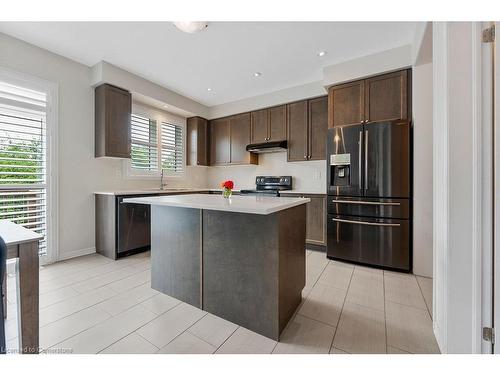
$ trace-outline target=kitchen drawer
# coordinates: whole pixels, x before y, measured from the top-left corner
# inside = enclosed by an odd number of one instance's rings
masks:
[[[328,214],[327,218],[328,234],[328,248],[327,253],[328,257],[343,260],[372,265],[405,271],[410,271],[410,221],[395,219],[361,218],[348,216],[332,215]]]
[[[385,199],[361,197],[351,197],[333,196],[329,195],[327,199],[328,213],[330,214],[371,217],[409,219],[410,215],[410,199]]]

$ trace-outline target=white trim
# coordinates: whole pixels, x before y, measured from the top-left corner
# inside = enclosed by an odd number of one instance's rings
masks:
[[[444,22],[435,22],[433,26],[433,140],[433,231],[433,304],[434,332],[442,354],[447,352],[447,313],[449,297],[446,288],[448,284],[448,274],[447,270],[449,238],[448,222],[449,216],[449,196],[448,192],[449,186],[448,139],[448,119],[449,115],[448,100],[449,89],[448,84],[448,25]]]
[[[500,354],[500,346],[499,342],[500,330],[500,203],[499,194],[495,192],[494,211],[494,215],[495,221],[493,231],[494,229],[494,268],[493,281],[494,289],[493,302],[494,308],[493,325],[496,331],[497,343],[494,347],[495,354]],[[493,151],[495,185],[495,189],[498,189],[498,176],[500,176],[500,123],[499,119],[500,101],[500,94],[498,89],[500,86],[500,53],[497,42],[498,40],[498,30],[500,30],[500,22],[495,22],[495,27],[497,31],[497,41],[495,41],[495,45],[494,68],[495,72],[494,77],[494,101],[493,105],[494,111],[494,123],[493,125],[495,129],[494,140],[495,147]]]
[[[85,248],[69,252],[65,252],[60,254],[59,261],[65,260],[73,258],[82,256],[96,253],[96,249],[95,247],[91,247],[89,248]]]
[[[482,84],[481,69],[482,53],[481,49],[482,45],[481,39],[482,31],[482,27],[480,22],[476,22],[471,29],[472,35],[472,135],[472,165],[477,166],[474,170],[474,177],[472,183],[472,209],[473,213],[472,240],[472,294],[471,298],[473,302],[471,308],[472,321],[471,328],[472,329],[471,336],[473,341],[471,345],[473,353],[481,353],[482,336],[482,222],[482,169],[478,166],[482,166]]]
[[[39,259],[42,264],[54,262],[59,259],[58,193],[58,97],[58,84],[33,76],[15,71],[4,67],[0,67],[0,80],[35,90],[47,93],[46,121],[47,163],[47,184],[46,188],[47,200],[47,246],[48,254]]]

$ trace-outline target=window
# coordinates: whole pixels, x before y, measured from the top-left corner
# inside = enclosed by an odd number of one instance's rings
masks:
[[[147,171],[153,171],[157,170],[158,164],[158,142],[156,121],[137,115],[132,115],[131,126],[131,162],[132,168]]]
[[[0,219],[8,219],[46,236],[46,187],[46,110],[47,98],[45,93],[24,88],[0,81]],[[40,241],[40,252],[43,256],[46,252],[46,237]]]
[[[162,168],[168,172],[175,173],[181,173],[183,169],[183,140],[182,127],[178,125],[162,122],[161,125],[161,152]]]
[[[146,110],[135,105],[134,111],[131,122],[131,157],[130,168],[127,173],[131,176],[138,177],[152,176],[157,177],[160,173],[160,166],[165,170],[166,174],[171,176],[182,175],[184,168],[184,128],[181,118],[171,117],[166,113],[153,110],[152,109]]]

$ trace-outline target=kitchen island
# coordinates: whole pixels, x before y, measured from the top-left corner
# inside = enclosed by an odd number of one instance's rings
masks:
[[[217,195],[190,194],[185,195],[143,197],[124,199],[124,203],[146,204],[151,206],[151,282],[152,288],[263,335],[276,340],[300,303],[302,290],[305,285],[305,260],[306,204],[309,198],[294,198],[255,196],[237,196],[227,199]]]

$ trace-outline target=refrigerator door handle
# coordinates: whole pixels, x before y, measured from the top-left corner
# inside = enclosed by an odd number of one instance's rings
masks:
[[[332,218],[331,220],[335,222],[364,225],[374,226],[387,227],[399,227],[402,226],[398,223],[383,223],[369,222],[352,220],[340,219]]]
[[[363,136],[363,131],[359,131],[359,138],[358,157],[358,173],[359,183],[360,189],[363,189],[362,182],[362,156]]]
[[[368,130],[365,130],[365,161],[365,171],[364,189],[368,191],[368,150],[369,152],[368,145],[369,134]]]
[[[381,202],[361,201],[341,200],[332,199],[332,203],[351,204],[370,205],[390,206],[399,206],[402,204],[399,202]]]

